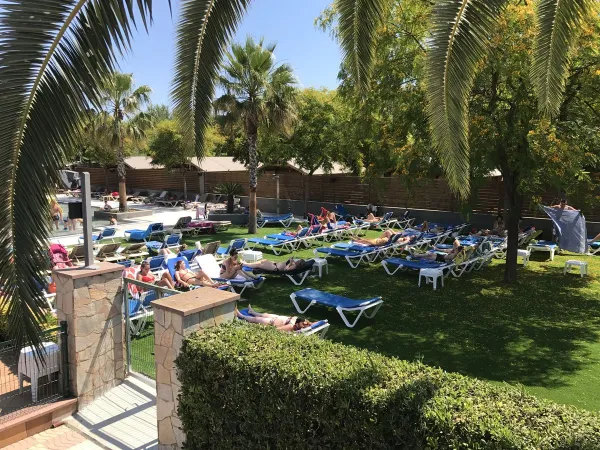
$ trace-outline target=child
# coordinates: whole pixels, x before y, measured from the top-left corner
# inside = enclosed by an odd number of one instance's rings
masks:
[[[116,217],[115,218],[114,216],[110,218],[109,225],[112,226],[116,226],[118,225]]]
[[[202,207],[200,203],[196,203],[196,220],[200,220],[201,219],[202,211]],[[203,216],[202,218],[204,218]]]

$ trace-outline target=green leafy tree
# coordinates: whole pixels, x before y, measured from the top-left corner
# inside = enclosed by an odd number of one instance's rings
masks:
[[[467,163],[469,179],[475,179],[498,167],[503,178],[508,239],[508,249],[504,280],[511,283],[517,279],[517,254],[518,226],[524,199],[534,197],[550,187],[559,192],[575,192],[585,186],[589,189],[593,183],[586,170],[586,165],[593,165],[597,159],[589,150],[597,141],[595,137],[587,141],[593,134],[586,132],[588,126],[600,132],[600,116],[593,116],[585,98],[579,96],[578,92],[597,89],[597,71],[600,66],[600,22],[597,15],[583,24],[590,31],[576,40],[581,50],[573,56],[573,65],[565,86],[570,95],[563,98],[559,106],[561,114],[552,120],[540,116],[538,99],[533,88],[534,82],[528,75],[536,55],[534,50],[535,30],[535,16],[533,5],[514,1],[504,9],[490,39],[491,45],[487,62],[476,78],[469,108],[471,118],[468,143],[471,150]]]
[[[501,15],[509,0],[440,0],[435,5],[428,56],[428,111],[431,121],[432,137],[451,186],[465,198],[469,196],[469,123],[468,116],[469,100],[477,72],[483,59],[494,45],[494,40],[488,38],[495,33],[501,23]],[[534,2],[536,11],[535,34],[531,43],[533,51],[528,76],[537,98],[537,108],[541,115],[553,117],[559,113],[570,71],[570,53],[578,36],[582,20],[595,4],[592,0],[538,0]]]
[[[146,113],[152,118],[155,123],[158,123],[167,120],[172,120],[173,116],[171,111],[168,106],[163,104],[157,105],[151,105],[147,108]]]
[[[296,165],[307,172],[304,189],[305,212],[307,211],[310,180],[315,171],[321,168],[326,172],[332,171],[333,163],[345,161],[340,142],[343,131],[339,118],[339,109],[336,103],[335,94],[331,92],[306,89],[299,95],[297,120],[292,134],[285,144],[288,149],[287,155]]]
[[[105,109],[110,115],[112,123],[111,143],[116,153],[117,171],[119,182],[119,210],[124,212],[127,208],[126,175],[125,156],[125,144],[126,138],[136,142],[144,137],[144,130],[151,126],[151,117],[147,114],[141,112],[141,108],[150,101],[151,88],[145,85],[135,88],[133,74],[125,74],[115,72],[105,79],[101,89],[101,101]]]
[[[222,111],[233,120],[243,123],[248,153],[248,167],[250,174],[249,233],[256,233],[256,198],[258,161],[257,150],[258,132],[261,125],[280,131],[288,131],[295,116],[294,103],[296,93],[295,82],[291,67],[285,64],[276,65],[274,55],[275,45],[265,45],[262,39],[256,42],[249,36],[244,45],[233,44],[223,68],[224,74],[218,79],[226,93],[215,101],[215,106],[218,111]]]
[[[152,19],[153,0],[14,0],[10,7],[0,9],[1,34],[0,77],[0,153],[4,196],[0,200],[3,216],[0,246],[0,284],[4,286],[2,302],[10,318],[10,334],[16,337],[26,336],[35,344],[39,343],[39,322],[44,320],[42,295],[35,287],[34,279],[40,280],[40,262],[43,258],[49,229],[43,226],[48,213],[47,197],[59,181],[58,171],[66,163],[67,149],[73,148],[90,106],[98,110],[102,104],[104,80],[115,70],[116,56],[129,51],[133,31],[141,24],[145,30]],[[176,65],[173,86],[174,111],[184,131],[184,145],[192,147],[199,158],[204,154],[204,134],[212,119],[212,102],[223,55],[250,2],[246,0],[217,1],[207,0],[182,0],[177,35]],[[384,0],[336,0],[344,23],[343,55],[364,85],[371,66],[371,43],[380,24],[384,5]]]
[[[172,120],[165,120],[156,125],[149,144],[149,153],[152,158],[152,164],[165,166],[169,170],[176,170],[180,171],[183,184],[184,197],[187,201],[187,185],[185,175],[190,166],[190,159],[192,155],[189,147],[184,146],[182,134],[176,121]]]

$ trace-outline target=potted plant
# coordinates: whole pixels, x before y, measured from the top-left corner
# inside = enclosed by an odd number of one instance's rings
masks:
[[[216,187],[216,192],[223,195],[227,195],[227,214],[232,214],[234,206],[234,196],[242,194],[242,187],[239,183],[229,182],[223,182]]]

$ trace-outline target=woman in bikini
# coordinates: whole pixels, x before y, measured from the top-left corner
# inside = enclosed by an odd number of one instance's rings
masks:
[[[264,325],[270,325],[276,327],[278,330],[291,332],[300,330],[304,328],[310,327],[312,323],[303,318],[294,316],[288,317],[265,313],[260,313],[253,310],[249,304],[248,309],[249,315],[243,315],[236,309],[236,316],[241,320]]]
[[[140,267],[140,271],[137,276],[137,280],[144,282],[157,285],[158,286],[166,287],[170,289],[174,289],[174,283],[172,278],[168,272],[165,272],[159,281],[154,274],[150,272],[150,265],[147,261],[143,261]]]
[[[219,283],[215,282],[205,273],[201,270],[196,273],[186,268],[184,261],[180,260],[175,265],[175,279],[177,283],[184,287],[197,286],[214,287],[218,287]]]
[[[293,270],[300,267],[305,264],[305,260],[301,259],[297,260],[291,258],[286,261],[279,262],[275,262],[264,259],[260,261],[253,263],[247,263],[243,266],[255,269],[262,269],[268,271],[276,272],[283,271],[288,271]]]
[[[233,279],[240,276],[248,280],[254,280],[256,277],[252,274],[244,271],[242,264],[238,263],[238,252],[235,248],[230,251],[230,255],[222,264],[222,268],[220,273],[222,278],[229,279]]]

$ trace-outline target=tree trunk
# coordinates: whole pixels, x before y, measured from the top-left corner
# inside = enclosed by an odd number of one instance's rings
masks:
[[[304,183],[303,182],[304,188],[304,217],[307,218],[308,216],[308,212],[309,192],[309,183],[308,176],[304,175],[303,177]]]
[[[507,250],[504,280],[507,284],[511,284],[517,281],[517,261],[519,222],[523,201],[523,197],[518,191],[516,178],[512,175],[510,176],[504,176],[504,183],[506,198],[505,208],[507,211],[505,218],[506,227],[508,235],[507,240]]]
[[[188,196],[187,193],[187,189],[186,172],[184,171],[182,172],[183,182],[184,200],[184,202],[187,201]]]
[[[249,215],[248,234],[255,234],[257,231],[257,199],[256,195],[257,191],[257,169],[258,165],[257,150],[257,140],[258,130],[256,126],[249,124],[247,127],[247,138],[249,157],[249,172],[250,176],[249,197]]]
[[[227,214],[231,214],[233,213],[234,205],[234,196],[232,195],[228,195],[227,198]]]
[[[121,145],[117,150],[117,171],[119,183],[119,211],[123,212],[127,210],[127,204],[126,181],[126,171],[124,157],[124,153]]]
[[[108,183],[108,168],[106,167],[104,168],[105,180],[105,192],[107,193],[109,192]]]

